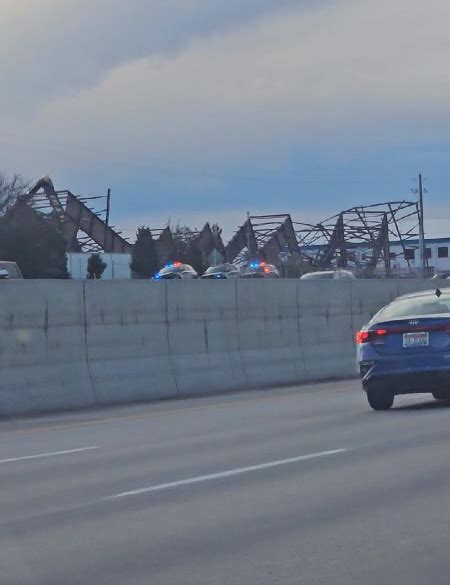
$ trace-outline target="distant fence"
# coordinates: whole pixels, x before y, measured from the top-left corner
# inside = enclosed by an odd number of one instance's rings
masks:
[[[429,281],[373,280],[355,281],[243,280],[225,281],[8,281],[0,283],[0,415],[8,416],[221,392],[270,385],[287,384],[353,375],[356,371],[353,333],[382,306],[400,294],[431,287]]]

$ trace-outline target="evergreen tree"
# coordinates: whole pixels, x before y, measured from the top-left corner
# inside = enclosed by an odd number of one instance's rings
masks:
[[[62,279],[70,277],[67,268],[66,243],[62,235],[55,224],[50,220],[40,216],[27,205],[23,204],[15,206],[14,213],[10,213],[0,218],[0,259],[16,262],[25,278],[49,278]]]
[[[108,265],[103,261],[99,253],[95,253],[90,256],[88,261],[87,270],[87,279],[101,279],[102,275]]]
[[[133,275],[139,278],[150,278],[159,271],[159,260],[155,241],[152,236],[150,228],[144,226],[138,227],[136,242],[133,249],[132,256],[131,268]]]

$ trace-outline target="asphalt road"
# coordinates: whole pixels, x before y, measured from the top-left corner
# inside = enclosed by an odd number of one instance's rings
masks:
[[[436,402],[427,395],[397,398],[393,411],[377,413],[370,411],[356,381],[254,392],[12,422],[0,422],[0,585],[99,585],[270,585],[275,584],[336,585],[423,584],[450,585],[450,406]]]

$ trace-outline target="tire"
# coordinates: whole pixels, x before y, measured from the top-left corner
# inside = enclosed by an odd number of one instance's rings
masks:
[[[437,400],[445,401],[449,401],[450,399],[450,393],[449,391],[441,390],[437,390],[433,392],[432,393],[433,397]]]
[[[368,402],[372,409],[378,411],[383,411],[388,410],[392,407],[394,400],[394,395],[392,392],[385,390],[367,390],[367,396]]]

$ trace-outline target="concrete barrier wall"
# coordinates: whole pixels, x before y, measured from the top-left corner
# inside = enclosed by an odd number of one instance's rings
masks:
[[[10,414],[34,412],[50,408],[55,410],[90,406],[95,404],[87,361],[82,284],[68,281],[45,282],[41,281],[10,281],[0,288],[0,414]]]
[[[354,332],[370,319],[381,307],[400,294],[437,286],[429,281],[358,281],[239,280],[222,282],[198,281],[162,282],[140,281],[13,281],[0,283],[0,417],[200,394],[207,394],[266,385],[285,384],[353,375],[355,371]]]

